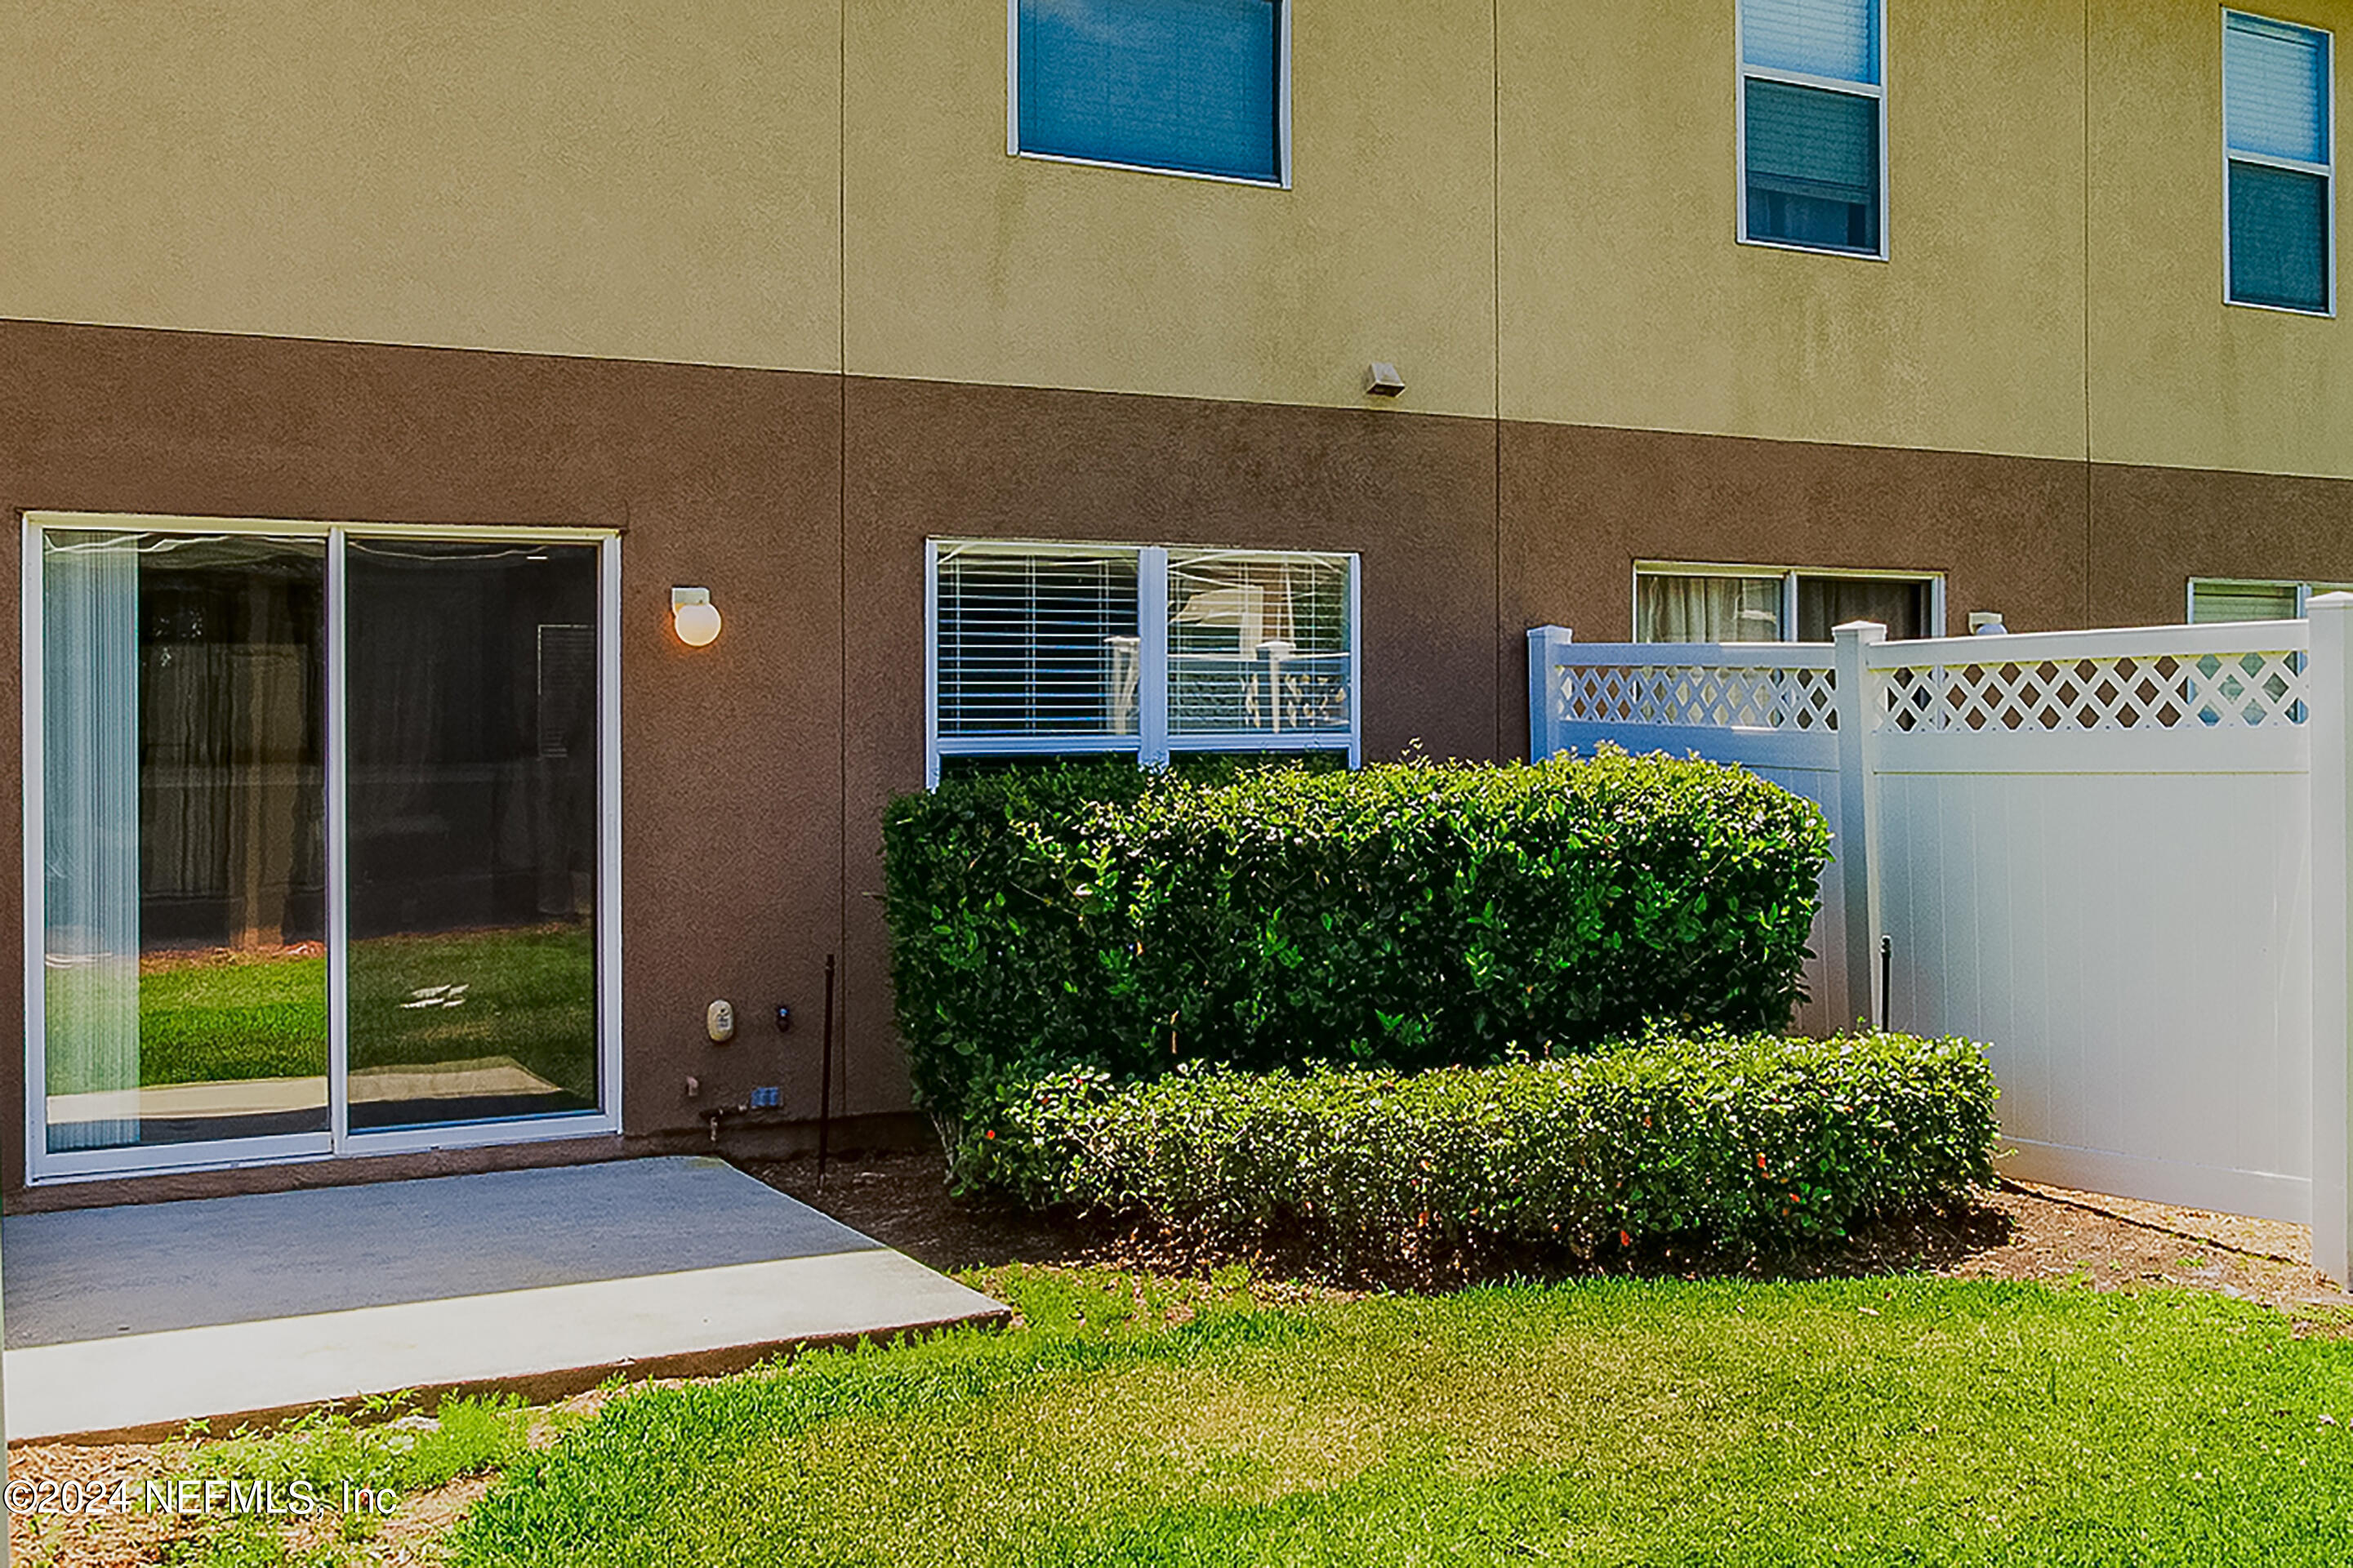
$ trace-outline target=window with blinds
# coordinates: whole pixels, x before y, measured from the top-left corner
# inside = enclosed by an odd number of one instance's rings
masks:
[[[936,784],[944,759],[1123,752],[1156,766],[1180,752],[1344,752],[1353,764],[1360,756],[1357,557],[1342,553],[936,541],[929,544],[928,779]]]
[[[2332,40],[2325,32],[2236,12],[2224,13],[2223,109],[2227,171],[2228,297],[2234,303],[2319,313],[2333,310],[2333,233]]]
[[[1873,256],[1884,256],[1885,105],[1882,0],[1740,0],[1740,237],[1745,241]]]
[[[2347,591],[2345,584],[2258,580],[2192,579],[2189,584],[2189,620],[2193,625],[2302,618],[2313,595]]]
[[[934,716],[942,738],[1072,743],[1072,749],[1120,749],[1104,743],[1124,737],[1131,747],[1137,733],[1138,558],[1135,550],[1063,550],[950,544],[936,551],[934,601]]]
[[[1013,153],[1269,184],[1285,180],[1285,0],[1012,0]]]

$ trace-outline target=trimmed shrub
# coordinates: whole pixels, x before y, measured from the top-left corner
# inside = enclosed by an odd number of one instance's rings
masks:
[[[1350,1259],[1465,1245],[1589,1254],[1675,1240],[1723,1250],[1780,1250],[1841,1236],[1860,1220],[1945,1205],[1993,1180],[1996,1085],[1980,1049],[1969,1042],[1875,1034],[1817,1041],[1774,1037],[1647,1039],[1582,1058],[1409,1074],[1318,1068],[1303,1075],[1190,1068],[1120,1089],[1097,1069],[1073,1069],[1029,1087],[967,1158],[982,1179],[1034,1205],[1150,1219],[1212,1242],[1250,1244],[1276,1237],[1304,1237],[1316,1250]]]
[[[1497,766],[1414,763],[1335,773],[1271,768],[1209,779],[1145,773],[1129,764],[979,775],[893,802],[885,822],[887,901],[900,1021],[922,1102],[948,1121],[985,1121],[1007,1087],[1076,1064],[1135,1080],[1199,1058],[1254,1070],[1325,1061],[1406,1068],[1577,1052],[1657,1022],[1745,1031],[1783,1027],[1796,1002],[1829,835],[1813,805],[1737,768],[1607,749],[1595,758]]]

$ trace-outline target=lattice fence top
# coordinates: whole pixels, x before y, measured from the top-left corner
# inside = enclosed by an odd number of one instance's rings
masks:
[[[1830,731],[1836,728],[1835,673],[1830,668],[1754,666],[1563,664],[1555,667],[1555,712],[1567,723],[1616,723],[1697,728],[1732,728],[1794,731]]]
[[[2301,652],[2159,653],[2116,657],[1896,666],[1877,670],[1879,701],[1873,703],[1873,728],[1904,732],[2063,731],[2277,727],[2305,722],[2307,679]]]

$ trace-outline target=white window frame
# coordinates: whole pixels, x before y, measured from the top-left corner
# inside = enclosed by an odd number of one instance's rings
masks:
[[[1926,584],[1930,593],[1925,636],[1944,637],[1947,615],[1945,574],[1936,571],[1798,567],[1748,563],[1642,560],[1635,563],[1630,592],[1630,635],[1639,636],[1641,585],[1645,577],[1669,576],[1761,579],[1777,577],[1780,580],[1779,641],[1793,642],[1798,620],[1799,583],[1801,578],[1885,581]]]
[[[2353,584],[2319,584],[2307,580],[2241,577],[2190,577],[2187,582],[2184,605],[2184,624],[2197,624],[2194,619],[2198,594],[2200,587],[2216,589],[2252,588],[2275,589],[2291,588],[2295,589],[2295,619],[2306,618],[2310,599],[2317,595],[2334,592],[2353,591]]]
[[[2316,319],[2333,319],[2337,313],[2338,265],[2337,202],[2334,175],[2337,106],[2334,31],[2226,6],[2221,13],[2223,60],[2227,61],[2227,40],[2232,18],[2238,17],[2315,36],[2323,41],[2328,101],[2324,132],[2329,159],[2322,164],[2232,150],[2230,142],[2230,74],[2226,64],[2221,70],[2222,226],[2222,293],[2225,306]],[[2324,182],[2326,225],[2325,258],[2327,270],[2327,306],[2320,310],[2239,300],[2232,292],[2232,254],[2231,199],[2231,165],[2241,163],[2317,176]],[[2249,578],[2211,581],[2260,581]]]
[[[610,529],[512,528],[45,511],[25,513],[21,531],[21,639],[23,749],[26,1176],[33,1185],[618,1134],[621,1124],[621,991],[619,537]],[[316,1132],[126,1149],[48,1152],[46,1115],[45,918],[42,866],[45,853],[41,536],[50,529],[234,535],[324,541],[326,547],[326,915],[329,1129]],[[425,1128],[353,1131],[348,1128],[348,832],[345,767],[344,545],[349,538],[595,544],[599,563],[599,853],[596,926],[600,1108],[596,1111]]]
[[[1747,64],[1745,49],[1745,0],[1736,0],[1734,19],[1736,162],[1736,216],[1737,243],[1764,248],[1884,262],[1890,258],[1892,222],[1891,205],[1887,19],[1885,0],[1866,0],[1874,8],[1875,83],[1865,84]],[[1751,235],[1748,223],[1746,143],[1746,83],[1753,79],[1872,99],[1876,101],[1878,203],[1877,247],[1875,251],[1806,244]]]
[[[1277,9],[1277,76],[1275,105],[1278,176],[1271,180],[1025,150],[1020,142],[1019,13],[1022,0],[1007,0],[1007,153],[1014,158],[1073,166],[1121,170],[1215,184],[1287,191],[1293,187],[1293,68],[1292,0],[1269,0]]]
[[[1362,562],[1356,552],[993,539],[931,538],[925,542],[924,657],[925,788],[937,788],[944,760],[955,757],[1134,756],[1142,767],[1166,768],[1175,754],[1345,752],[1351,770],[1362,766],[1364,630],[1361,611]],[[1138,648],[1137,728],[1134,734],[1074,733],[943,736],[939,723],[939,568],[942,551],[965,547],[1046,555],[1133,554],[1137,562]],[[1294,733],[1254,731],[1171,733],[1168,720],[1168,566],[1172,549],[1180,555],[1228,552],[1263,556],[1296,555],[1345,560],[1347,577],[1349,722],[1345,735],[1329,730]]]

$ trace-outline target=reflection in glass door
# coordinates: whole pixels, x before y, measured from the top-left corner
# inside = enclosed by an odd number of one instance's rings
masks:
[[[596,547],[353,539],[346,545],[350,1125],[354,1131],[595,1110],[599,1101],[596,908],[598,889]]]
[[[615,543],[581,536],[414,539],[320,527],[266,531],[105,528],[102,519],[28,520],[26,840],[31,1163],[35,1178],[582,1132],[615,1126],[611,880],[617,856],[609,684]]]

